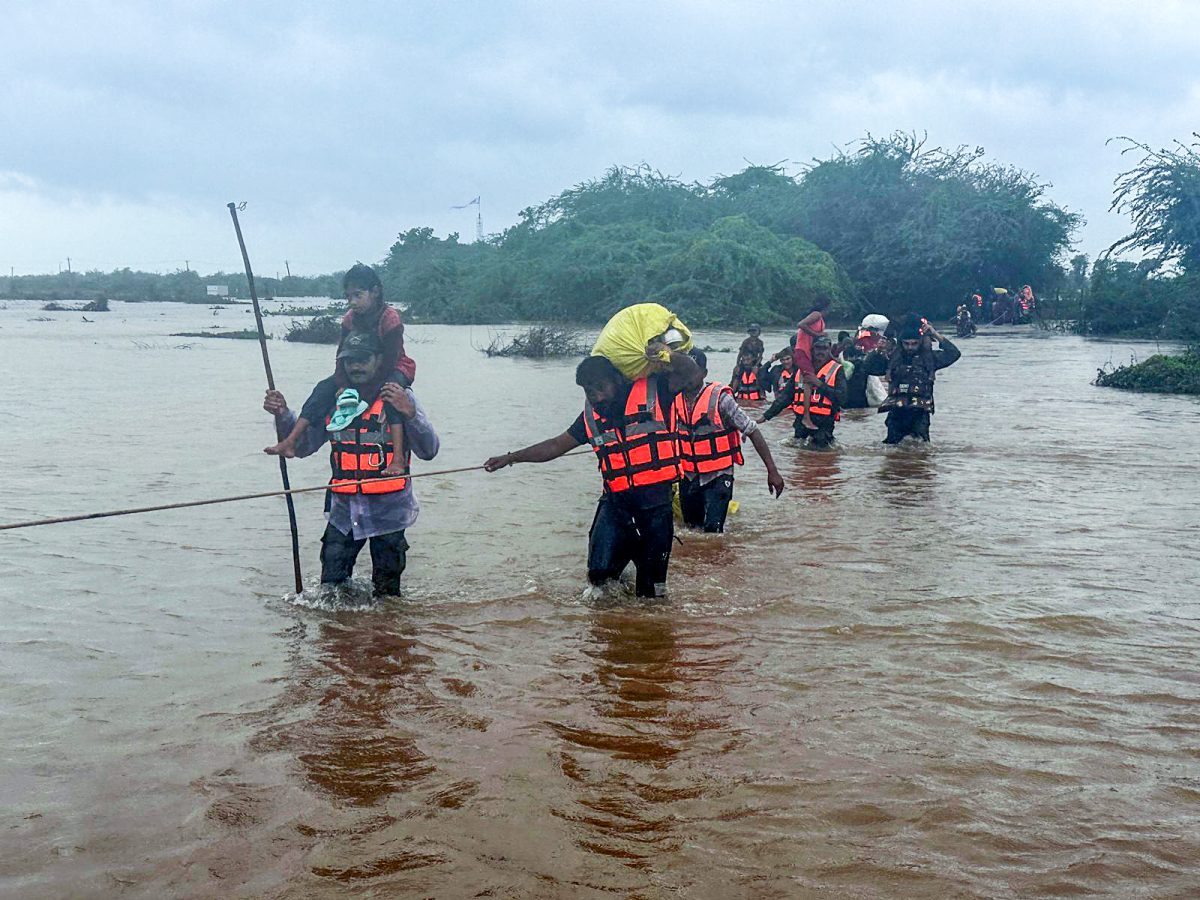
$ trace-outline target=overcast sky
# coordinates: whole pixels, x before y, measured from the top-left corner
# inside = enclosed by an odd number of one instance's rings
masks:
[[[1200,68],[1196,62],[1200,2],[970,2],[619,2],[283,2],[29,3],[0,0],[0,266],[21,273],[57,271],[70,255],[73,268],[103,268],[238,270],[240,262],[225,202],[248,201],[242,224],[259,274],[324,272],[382,258],[398,232],[421,224],[473,237],[475,209],[451,210],[480,194],[486,232],[511,225],[520,210],[615,165],[643,162],[689,181],[787,159],[797,166],[871,132],[928,131],[930,144],[983,146],[990,159],[1027,169],[1053,185],[1048,196],[1087,218],[1079,248],[1092,255],[1122,234],[1128,222],[1107,212],[1113,179],[1130,160],[1104,141],[1122,134],[1160,146],[1200,128]]]

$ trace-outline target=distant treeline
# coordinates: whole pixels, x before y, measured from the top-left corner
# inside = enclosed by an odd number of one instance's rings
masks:
[[[461,244],[456,233],[439,240],[429,227],[402,232],[379,266],[389,300],[406,308],[410,320],[455,323],[524,321],[600,323],[629,303],[651,300],[664,303],[691,325],[793,325],[821,294],[831,297],[834,317],[914,311],[944,320],[973,292],[1032,284],[1042,315],[1066,321],[1082,333],[1180,337],[1195,342],[1200,313],[1200,144],[1156,151],[1130,140],[1126,149],[1143,151],[1142,162],[1118,178],[1112,209],[1130,215],[1134,230],[1109,250],[1134,250],[1146,255],[1141,264],[1068,255],[1081,218],[1047,199],[1046,187],[1026,172],[984,160],[982,148],[930,148],[915,135],[897,133],[883,139],[865,138],[848,151],[809,164],[795,177],[778,165],[758,165],[703,183],[686,183],[647,167],[618,167],[521,212],[517,224],[479,243]],[[7,294],[43,300],[174,300],[211,303],[205,285],[227,284],[231,298],[248,297],[244,274],[234,273],[157,275],[126,270],[12,278]],[[341,296],[340,273],[310,278],[257,279],[260,296]]]
[[[630,302],[661,301],[692,325],[793,324],[821,293],[833,298],[835,316],[915,310],[947,319],[967,293],[995,285],[1056,285],[1064,277],[1062,262],[1081,219],[1046,199],[1043,186],[1025,172],[983,161],[982,150],[929,148],[914,135],[898,134],[879,140],[868,137],[853,150],[812,164],[794,178],[777,166],[756,166],[704,183],[685,183],[644,166],[615,169],[522,212],[518,224],[480,244],[461,244],[456,234],[439,240],[428,227],[401,233],[383,264],[388,296],[401,298],[415,319],[450,322],[543,321],[600,322]]]
[[[51,275],[34,275],[0,279],[0,296],[16,299],[30,299],[42,301],[89,301],[102,299],[132,302],[161,301],[200,303],[220,302],[221,298],[207,296],[207,285],[222,285],[228,287],[229,299],[250,299],[245,273],[217,273],[202,275],[194,271],[181,271],[165,274],[137,271],[126,268],[112,271],[64,272]],[[341,273],[311,277],[255,278],[259,297],[274,296],[341,296]]]

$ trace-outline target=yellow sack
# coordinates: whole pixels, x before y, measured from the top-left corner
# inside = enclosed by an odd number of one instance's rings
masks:
[[[680,494],[679,482],[672,483],[672,507],[674,516],[676,520],[682,523],[683,517]],[[730,500],[728,504],[728,514],[733,515],[738,512],[740,504],[738,500]]]
[[[676,316],[663,306],[653,303],[634,304],[621,310],[610,319],[600,334],[592,350],[592,355],[607,357],[628,379],[633,380],[646,373],[652,365],[645,355],[647,343],[673,328],[682,335],[683,341],[674,348],[686,351],[693,346],[691,332]]]

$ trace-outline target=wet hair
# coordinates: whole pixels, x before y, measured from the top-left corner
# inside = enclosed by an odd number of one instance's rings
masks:
[[[829,308],[832,304],[832,300],[828,295],[822,294],[818,294],[811,304],[811,311],[823,311]]]
[[[707,372],[707,359],[706,355],[702,350],[696,349],[692,349],[687,352],[696,363],[702,371]]]
[[[344,293],[349,293],[355,290],[361,290],[374,291],[378,288],[380,299],[383,295],[382,283],[378,275],[372,267],[360,262],[350,268],[343,277],[342,285]]]
[[[814,348],[821,346],[831,347],[833,342],[827,337],[822,336],[814,338],[811,345]]]
[[[851,337],[850,332],[843,330],[838,332],[837,339],[839,343]]]
[[[579,363],[576,370],[576,384],[582,387],[597,386],[604,383],[620,384],[623,379],[621,373],[610,360],[602,356],[588,356]]]

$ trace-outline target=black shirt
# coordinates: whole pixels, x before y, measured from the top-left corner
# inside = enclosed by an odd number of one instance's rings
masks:
[[[608,496],[637,508],[647,508],[671,502],[671,481],[657,484],[631,488]],[[607,422],[624,432],[626,422],[624,413],[633,384],[628,384],[602,409],[597,409]],[[666,373],[657,377],[657,399],[659,413],[665,421],[677,393],[670,390]],[[588,444],[588,435],[582,411],[567,430],[567,434],[580,444]]]

